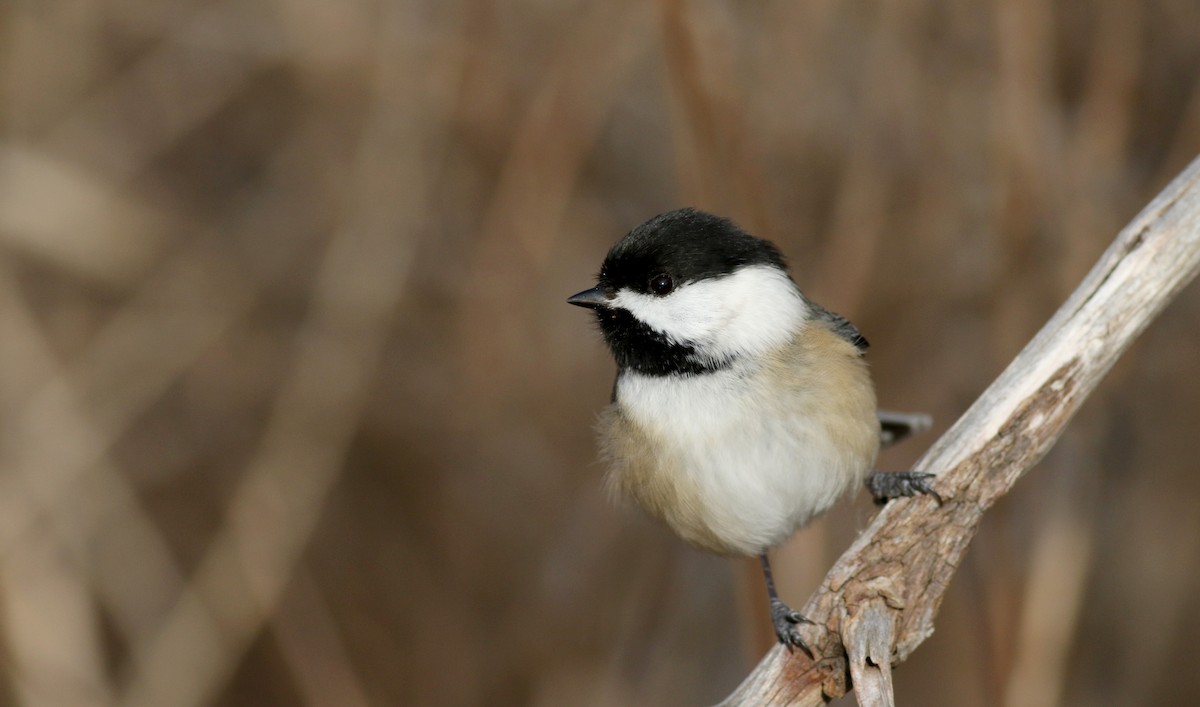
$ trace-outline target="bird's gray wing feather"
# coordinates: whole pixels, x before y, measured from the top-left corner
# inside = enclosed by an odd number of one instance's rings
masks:
[[[829,325],[832,330],[841,337],[856,346],[860,352],[865,352],[870,344],[854,325],[844,317],[828,310],[809,300],[808,303],[813,316]]]

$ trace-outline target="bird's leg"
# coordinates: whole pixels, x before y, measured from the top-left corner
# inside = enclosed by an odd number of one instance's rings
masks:
[[[812,651],[800,635],[796,624],[803,623],[813,623],[798,612],[792,609],[779,598],[775,586],[767,554],[763,552],[760,556],[761,565],[768,593],[771,618],[773,623],[778,640],[790,651],[796,646],[807,654],[810,658],[814,657]]]
[[[901,497],[908,497],[920,494],[928,494],[932,496],[941,504],[942,499],[933,488],[931,480],[936,476],[930,473],[912,471],[902,472],[882,472],[876,471],[869,475],[865,483],[877,505],[883,505],[889,500]]]

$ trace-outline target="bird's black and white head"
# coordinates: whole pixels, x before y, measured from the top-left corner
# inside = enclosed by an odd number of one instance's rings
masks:
[[[759,356],[786,343],[802,328],[810,313],[809,305],[789,277],[781,253],[770,243],[747,234],[729,220],[689,208],[664,213],[635,228],[611,249],[602,266],[596,287],[572,296],[567,302],[594,309],[605,339],[621,369],[654,376],[707,373],[728,367],[738,361]]]

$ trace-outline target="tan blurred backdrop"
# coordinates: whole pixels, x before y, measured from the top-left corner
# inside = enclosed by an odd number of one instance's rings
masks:
[[[1048,317],[1128,219],[1200,150],[1200,5],[1189,0],[898,2],[567,1],[8,0],[0,13],[0,703],[19,705],[684,705],[712,703],[730,691],[769,644],[753,566],[700,555],[604,495],[589,427],[608,397],[613,367],[587,315],[563,300],[589,284],[609,244],[647,216],[688,203],[726,214],[781,245],[808,294],[854,320],[868,338],[882,405],[931,412],[945,430]],[[1114,370],[1049,457],[991,513],[950,589],[934,635],[896,675],[903,705],[1175,705],[1200,703],[1200,652],[1199,290],[1187,289]],[[841,505],[779,552],[782,593],[798,605],[874,511],[863,497]],[[905,469],[935,437],[932,433],[883,456],[882,468]]]

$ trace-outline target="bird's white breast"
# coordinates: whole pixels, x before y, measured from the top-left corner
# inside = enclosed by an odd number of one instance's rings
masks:
[[[618,380],[616,406],[646,438],[655,458],[648,473],[668,474],[680,500],[697,508],[650,508],[682,536],[707,549],[730,554],[756,554],[782,542],[799,527],[834,503],[847,489],[860,482],[873,462],[878,434],[869,382],[865,384],[870,400],[850,407],[829,404],[819,384],[780,380],[771,367],[762,362],[752,365],[740,365],[704,375],[658,377],[627,373]],[[622,473],[622,460],[616,460],[614,474]],[[636,499],[641,487],[626,488]],[[864,411],[872,420],[863,422]]]

